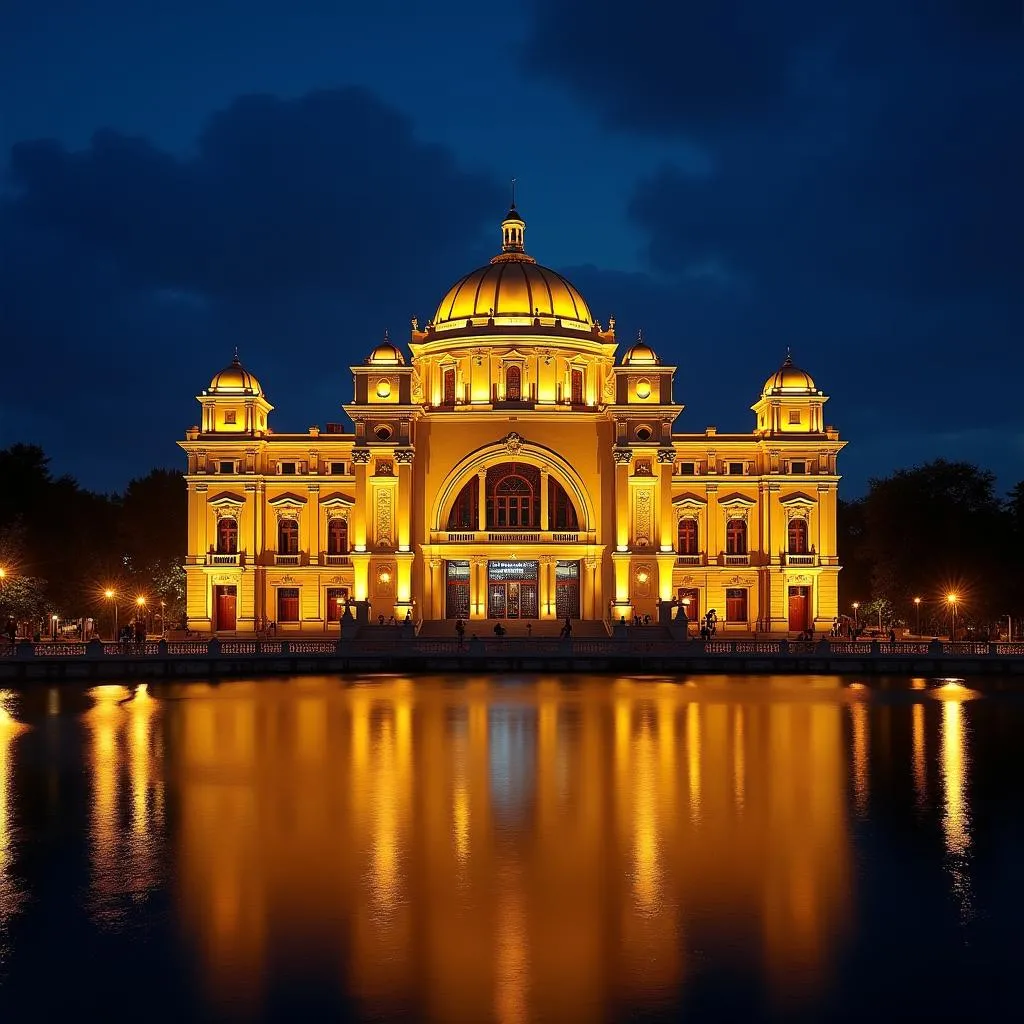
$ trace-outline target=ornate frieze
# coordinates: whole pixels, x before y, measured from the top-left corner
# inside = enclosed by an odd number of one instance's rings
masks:
[[[657,453],[657,462],[660,464],[674,464],[676,457],[675,449],[659,449]]]
[[[371,453],[369,449],[365,448],[353,448],[351,455],[352,463],[359,465],[365,465],[369,464],[371,457]]]
[[[378,547],[389,548],[394,547],[393,536],[393,496],[391,487],[382,487],[377,491],[376,512],[376,538]]]
[[[397,463],[409,465],[413,463],[415,454],[415,449],[411,448],[404,448],[400,449],[396,449],[394,453],[394,458]]]
[[[637,491],[635,498],[634,515],[634,536],[637,546],[643,548],[651,544],[653,494],[650,489],[645,488]]]
[[[614,447],[612,451],[614,462],[618,465],[629,465],[633,458],[634,454],[632,449],[626,448]]]
[[[512,431],[502,440],[506,451],[510,456],[517,456],[525,443],[525,439],[521,435],[516,432]]]

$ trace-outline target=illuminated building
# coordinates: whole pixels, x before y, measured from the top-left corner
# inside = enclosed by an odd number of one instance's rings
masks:
[[[838,561],[836,550],[837,456],[844,444],[822,416],[827,396],[788,358],[766,381],[754,406],[754,429],[742,434],[674,432],[682,407],[673,394],[675,367],[663,364],[652,347],[641,338],[619,357],[613,321],[602,328],[579,292],[564,277],[538,264],[524,249],[525,223],[513,206],[501,226],[502,251],[449,288],[424,330],[413,320],[408,354],[386,337],[353,372],[355,394],[344,408],[354,425],[353,433],[334,423],[298,435],[271,431],[271,406],[259,380],[235,359],[200,393],[201,423],[186,432],[190,540],[186,568],[188,625],[198,631],[250,631],[274,621],[282,633],[329,631],[352,601],[362,615],[420,619],[576,619],[612,621],[685,608],[690,622],[715,608],[721,631],[737,633],[827,629],[837,613]]]

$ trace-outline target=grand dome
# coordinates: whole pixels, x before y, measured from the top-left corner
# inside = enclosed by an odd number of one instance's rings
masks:
[[[262,395],[262,388],[257,378],[243,367],[236,352],[231,364],[214,375],[207,390],[212,394],[247,394],[257,396]]]
[[[528,326],[536,319],[559,319],[564,327],[591,332],[594,322],[589,307],[580,292],[561,275],[540,265],[526,253],[523,243],[525,223],[513,205],[502,224],[502,251],[491,259],[490,263],[471,272],[453,284],[439,304],[432,322],[433,329],[440,331],[466,327],[469,320],[482,327],[493,319],[497,325]]]
[[[819,392],[811,375],[793,363],[791,358],[788,354],[782,366],[765,382],[762,393],[763,397],[786,394],[811,394]]]

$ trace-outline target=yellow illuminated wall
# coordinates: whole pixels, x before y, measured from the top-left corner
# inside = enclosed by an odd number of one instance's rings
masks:
[[[456,282],[423,328],[414,319],[407,349],[385,338],[353,373],[353,398],[343,407],[354,429],[310,427],[306,433],[273,433],[262,385],[236,361],[216,375],[199,397],[202,421],[186,433],[189,539],[186,567],[188,625],[198,631],[250,632],[273,620],[280,634],[336,632],[327,610],[331,591],[371,605],[371,615],[432,621],[448,618],[446,564],[470,562],[470,618],[488,618],[487,562],[513,559],[539,561],[538,618],[557,619],[555,570],[559,561],[579,563],[579,618],[613,623],[640,613],[658,620],[660,605],[694,599],[700,614],[716,609],[722,631],[737,634],[827,630],[838,612],[837,455],[845,444],[825,419],[826,395],[789,358],[763,385],[749,433],[677,432],[674,427],[684,409],[674,394],[701,385],[664,363],[643,339],[621,351],[612,320],[602,327],[576,288],[525,252],[525,223],[513,209],[502,225],[502,249],[491,262]],[[449,531],[449,514],[459,493],[495,465],[520,462],[542,473],[535,526],[498,528],[484,519]],[[558,529],[547,506],[547,480],[561,484],[575,507],[578,529]],[[226,517],[237,524],[237,553],[218,551],[218,522]],[[330,523],[340,517],[348,525],[346,552],[329,551]],[[296,620],[281,619],[280,589],[300,595]],[[282,521],[298,528],[297,552],[284,551],[279,542]],[[679,521],[695,524],[695,546],[683,550]],[[738,550],[729,538],[739,522],[746,538]],[[217,598],[231,592],[231,610]]]

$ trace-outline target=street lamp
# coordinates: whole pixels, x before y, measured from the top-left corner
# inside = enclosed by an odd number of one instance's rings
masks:
[[[918,637],[921,637],[920,618],[920,614],[921,598],[918,596],[913,598],[916,610],[916,632]]]
[[[854,611],[855,623],[855,632],[859,626],[858,616],[859,602],[855,601],[851,604]]]
[[[137,613],[136,620],[142,622],[145,630],[145,609],[146,601],[145,597],[140,595],[136,599]]]
[[[104,592],[105,598],[111,601],[113,609],[113,634],[112,638],[113,642],[118,642],[118,629],[117,625],[118,613],[118,608],[116,600],[116,593],[112,588],[107,588]]]
[[[57,635],[57,631],[59,618],[57,614],[53,614],[51,617],[51,630],[52,640],[56,643]]]
[[[958,599],[958,595],[952,592],[947,595],[947,602],[951,609],[951,642],[955,642],[956,636],[956,612]]]
[[[161,599],[160,603],[161,613],[161,635],[163,639],[166,635],[165,624],[165,601]]]

